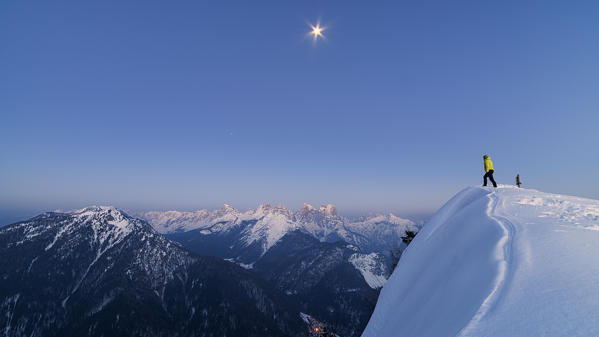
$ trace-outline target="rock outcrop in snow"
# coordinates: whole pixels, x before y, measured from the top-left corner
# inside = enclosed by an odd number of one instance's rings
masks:
[[[397,267],[381,292],[374,312],[363,335],[364,337],[405,335],[414,336],[599,336],[599,317],[595,314],[599,308],[599,259],[599,201],[502,186],[498,189],[474,187],[463,190],[448,202],[422,229],[404,253]]]

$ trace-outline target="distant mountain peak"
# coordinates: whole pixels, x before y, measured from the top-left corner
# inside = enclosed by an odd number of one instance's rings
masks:
[[[264,204],[260,204],[258,208],[257,207],[256,212],[265,213],[269,212],[272,208],[271,204],[267,203],[262,203]]]
[[[221,207],[221,210],[226,211],[235,211],[237,210],[230,205],[226,203]]]
[[[327,204],[327,205],[321,205],[319,211],[323,213],[327,216],[337,216],[337,210],[335,206],[331,204]]]
[[[305,202],[300,210],[311,211],[315,209],[311,204],[306,203]]]
[[[240,214],[240,212],[239,211],[228,204],[223,204],[223,205],[220,209],[210,212],[206,211],[205,213],[202,213],[198,214],[202,217],[207,218],[219,218],[225,220],[235,219],[238,214]]]

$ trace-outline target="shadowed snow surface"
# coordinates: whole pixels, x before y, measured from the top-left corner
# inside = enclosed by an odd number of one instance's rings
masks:
[[[449,201],[423,228],[405,252],[395,271],[382,290],[376,307],[363,336],[503,336],[599,336],[599,288],[596,283],[599,279],[599,201],[501,186],[497,189],[474,187],[466,188]]]

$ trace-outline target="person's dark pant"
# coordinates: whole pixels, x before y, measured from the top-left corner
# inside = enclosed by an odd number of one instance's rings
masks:
[[[494,170],[489,170],[489,171],[485,173],[484,178],[484,182],[483,186],[487,186],[487,178],[489,178],[494,187],[497,187],[497,185],[493,177]]]

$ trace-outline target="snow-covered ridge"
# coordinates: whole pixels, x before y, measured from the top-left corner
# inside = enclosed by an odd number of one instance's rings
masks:
[[[43,226],[37,225],[35,221],[24,221],[15,226],[8,226],[1,229],[0,231],[11,231],[23,229],[25,236],[25,241],[30,240],[49,231],[56,231],[53,241],[49,243],[45,249],[50,250],[62,236],[66,236],[82,227],[87,227],[93,229],[93,236],[89,239],[101,247],[114,245],[125,237],[137,228],[145,227],[151,231],[154,231],[144,221],[130,217],[125,213],[111,206],[92,206],[83,209],[68,211],[61,211],[59,210],[42,214],[30,220],[47,218],[61,217],[63,221],[57,222],[52,222]]]
[[[91,206],[79,210],[47,212],[26,221],[0,228],[0,234],[8,234],[15,233],[24,239],[9,244],[8,247],[18,246],[39,240],[44,243],[43,255],[77,256],[78,260],[85,261],[85,257],[90,258],[87,268],[80,276],[79,280],[62,301],[62,307],[66,306],[72,294],[76,292],[91,270],[108,255],[118,254],[124,247],[138,246],[132,253],[137,257],[133,260],[135,268],[142,270],[156,289],[160,289],[166,280],[172,279],[174,270],[182,265],[191,263],[194,259],[177,244],[167,239],[155,231],[146,221],[132,217],[122,211],[110,206]],[[91,250],[91,256],[83,256],[81,247]],[[30,263],[29,270],[36,261],[36,256]]]
[[[63,211],[59,210],[42,214],[29,220],[2,228],[0,233],[12,231],[23,233],[23,240],[11,244],[17,246],[41,237],[51,237],[43,249],[47,252],[53,250],[63,251],[64,254],[70,254],[73,248],[72,242],[82,240],[87,241],[89,247],[96,251],[96,258],[92,264],[108,251],[122,242],[133,233],[139,234],[139,240],[144,241],[150,239],[164,241],[164,245],[168,245],[167,240],[160,235],[145,221],[131,217],[122,211],[110,206],[91,206],[79,210]]]
[[[396,336],[398,331],[409,336],[599,336],[599,316],[594,314],[599,308],[599,289],[596,285],[599,281],[599,201],[503,186],[497,189],[476,187],[467,188],[448,201],[422,229],[404,253],[397,267],[382,290],[376,308],[362,336]]]

